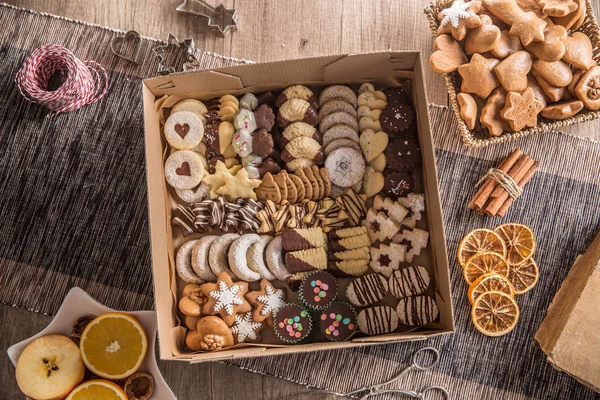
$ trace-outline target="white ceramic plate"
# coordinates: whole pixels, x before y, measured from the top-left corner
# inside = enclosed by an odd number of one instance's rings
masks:
[[[74,321],[81,316],[91,314],[96,315],[116,311],[98,302],[77,286],[69,291],[56,315],[46,328],[34,336],[11,346],[7,351],[9,358],[15,367],[20,355],[27,345],[36,338],[49,334],[61,334],[69,337]],[[149,342],[147,354],[144,361],[139,370],[154,376],[154,390],[151,399],[177,399],[168,386],[158,368],[155,355],[155,345],[157,326],[155,311],[135,311],[126,313],[135,317],[145,329]]]

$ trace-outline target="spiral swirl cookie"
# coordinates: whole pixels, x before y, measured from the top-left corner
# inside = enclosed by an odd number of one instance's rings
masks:
[[[325,162],[325,167],[329,170],[331,183],[341,187],[350,187],[361,182],[365,171],[365,162],[361,152],[358,150],[351,148],[342,147],[332,151],[328,156]]]
[[[176,189],[192,189],[198,186],[206,173],[206,160],[199,154],[190,150],[180,150],[173,153],[168,157],[165,163],[164,172],[167,183]]]
[[[186,150],[194,148],[201,142],[204,134],[204,124],[201,116],[194,112],[190,111],[180,111],[171,114],[165,123],[164,130],[164,135],[169,145],[176,149]]]

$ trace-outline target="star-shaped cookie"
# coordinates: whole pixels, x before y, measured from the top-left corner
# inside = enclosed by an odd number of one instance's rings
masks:
[[[515,92],[510,92],[507,94],[505,107],[501,110],[501,117],[507,120],[513,130],[518,131],[527,126],[530,127],[535,127],[537,124],[537,116],[544,107],[543,103],[535,97],[532,88],[529,87],[521,93]]]
[[[500,85],[500,84],[493,70],[499,62],[499,60],[492,58],[486,58],[477,53],[472,56],[471,61],[467,64],[462,65],[458,67],[458,71],[462,78],[461,91],[468,93],[473,93],[484,99],[488,97],[493,90]]]
[[[255,321],[261,322],[266,320],[270,326],[272,326],[274,313],[284,306],[285,300],[285,294],[283,290],[275,288],[268,280],[264,279],[260,281],[261,290],[248,293],[246,297],[252,306],[254,307],[253,312],[253,317]]]
[[[466,2],[463,0],[456,0],[450,7],[440,12],[438,16],[440,23],[437,33],[438,35],[445,34],[451,34],[458,42],[465,38],[467,32],[467,28],[472,29],[482,25],[481,19],[477,14],[481,9],[482,5],[481,1],[474,1]]]
[[[252,307],[245,298],[248,288],[248,282],[233,282],[231,276],[226,272],[222,272],[218,277],[216,283],[206,283],[201,286],[202,293],[206,296],[207,300],[204,304],[203,313],[207,315],[215,315],[219,314],[224,321],[230,326],[235,322],[236,313],[251,311]]]
[[[220,188],[225,184],[225,177],[227,176],[232,177],[243,168],[241,165],[235,165],[228,169],[223,162],[219,160],[215,165],[215,172],[212,174],[208,174],[203,177],[202,181],[210,186],[209,195],[211,199],[216,199],[220,195],[216,192]]]
[[[242,168],[234,176],[230,174],[224,175],[223,180],[224,184],[216,190],[217,194],[225,197],[228,201],[232,202],[240,198],[250,198],[256,200],[257,198],[254,189],[261,185],[261,180],[257,179],[250,179],[250,178],[246,169]]]

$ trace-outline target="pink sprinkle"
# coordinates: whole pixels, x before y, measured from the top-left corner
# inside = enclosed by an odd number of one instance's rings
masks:
[[[321,316],[321,320],[325,320],[327,318],[326,314],[322,314]]]
[[[339,331],[336,330],[331,333],[335,336],[339,336]]]
[[[336,328],[332,325],[331,325],[327,328],[331,331],[334,331],[335,329]]]
[[[282,322],[279,323],[279,328],[283,329],[284,327],[284,323]]]
[[[295,336],[296,338],[300,338],[301,337],[301,333],[300,332],[296,332]]]
[[[335,320],[336,316],[335,313],[331,313],[329,317],[331,317],[329,318]]]
[[[293,326],[290,325],[286,326],[286,330],[289,332],[291,332],[293,328],[291,327]]]
[[[321,288],[324,290],[328,290],[328,288],[329,288],[327,284],[322,284]]]

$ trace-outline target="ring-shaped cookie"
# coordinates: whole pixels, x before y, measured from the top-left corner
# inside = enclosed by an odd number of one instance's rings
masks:
[[[187,283],[198,283],[196,284],[204,283],[204,280],[199,277],[193,270],[191,266],[191,253],[194,246],[197,242],[197,240],[192,240],[183,244],[179,249],[176,255],[176,270],[179,277]]]
[[[260,236],[256,234],[244,234],[233,241],[229,249],[228,253],[229,267],[240,280],[248,282],[252,282],[261,279],[260,275],[249,268],[247,260],[247,255],[249,247],[260,241]]]
[[[207,281],[212,282],[216,281],[217,277],[210,268],[208,257],[209,251],[212,244],[218,237],[217,235],[208,235],[199,239],[193,247],[191,255],[191,263],[193,271],[201,278]]]
[[[210,247],[209,252],[209,266],[213,273],[218,277],[221,272],[226,272],[233,277],[235,276],[229,267],[228,260],[228,250],[230,246],[240,235],[233,233],[228,233],[217,238]]]

